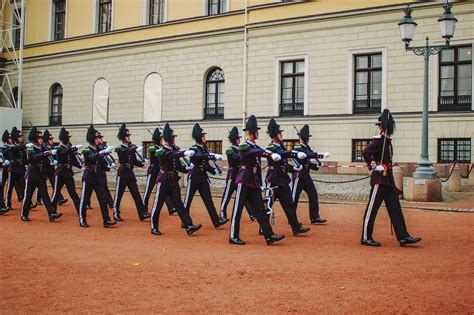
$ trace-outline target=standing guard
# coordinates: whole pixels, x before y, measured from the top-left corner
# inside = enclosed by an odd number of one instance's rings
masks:
[[[90,125],[87,132],[86,139],[89,144],[89,146],[82,151],[84,157],[85,169],[82,179],[82,192],[79,210],[80,226],[83,227],[89,227],[86,220],[86,208],[87,202],[89,202],[93,191],[95,191],[100,207],[104,228],[108,228],[116,224],[116,222],[111,220],[109,214],[109,210],[107,206],[106,185],[106,181],[107,161],[105,160],[105,156],[113,151],[113,147],[109,146],[104,149],[97,149],[102,143],[103,135],[96,130],[93,125]]]
[[[28,163],[28,159],[26,151],[26,147],[23,141],[23,137],[22,132],[15,127],[14,126],[11,133],[13,144],[9,146],[8,151],[8,155],[10,160],[8,182],[7,186],[6,205],[7,210],[12,208],[12,201],[13,188],[15,188],[19,202],[22,202],[24,198],[25,184],[25,179],[26,167]],[[30,199],[28,202],[32,201]]]
[[[152,139],[155,145],[148,149],[150,164],[147,171],[147,180],[143,200],[146,209],[148,212],[148,206],[150,197],[152,193],[153,189],[156,185],[156,180],[160,170],[159,159],[157,155],[157,151],[161,149],[162,145],[162,140],[160,128],[156,128],[152,136]],[[176,213],[176,210],[172,202],[171,197],[168,197],[165,201],[167,206],[169,215],[172,215]]]
[[[241,166],[238,172],[236,180],[237,188],[237,193],[232,213],[229,243],[237,245],[245,245],[246,243],[240,239],[240,221],[244,205],[248,202],[251,207],[258,222],[268,245],[281,240],[286,236],[282,235],[276,235],[273,231],[264,208],[264,204],[261,191],[262,187],[261,162],[261,157],[271,158],[275,161],[280,160],[281,156],[276,153],[272,153],[261,148],[254,142],[258,139],[259,129],[256,117],[252,114],[246,123],[246,128],[243,130],[246,131],[247,139],[245,143],[239,145],[239,150],[241,158]]]
[[[294,203],[295,209],[297,209],[299,198],[302,191],[305,191],[308,196],[309,202],[309,213],[311,224],[323,224],[327,222],[327,220],[321,218],[319,212],[319,207],[318,194],[315,186],[310,174],[310,170],[318,170],[322,163],[318,160],[323,157],[327,158],[331,155],[327,152],[321,153],[314,152],[309,145],[309,138],[313,136],[309,132],[309,127],[306,123],[298,133],[300,144],[294,148],[295,151],[305,153],[308,157],[305,159],[295,159],[295,171],[292,177],[293,181],[292,194],[293,194],[292,198]],[[310,159],[315,159],[317,163],[313,163]]]
[[[70,141],[71,136],[67,130],[63,127],[60,131],[59,135],[60,145],[55,148],[58,162],[58,166],[55,173],[54,188],[52,199],[52,203],[55,209],[60,202],[61,198],[61,190],[65,184],[70,197],[72,199],[78,215],[79,215],[80,199],[75,189],[74,174],[73,167],[82,168],[83,162],[79,155],[78,150],[82,149],[83,145],[72,145]]]
[[[370,184],[372,186],[368,204],[365,211],[361,241],[361,245],[372,246],[381,246],[381,244],[373,239],[372,235],[375,221],[380,205],[384,201],[397,238],[401,247],[419,242],[422,238],[410,236],[407,230],[402,210],[399,199],[400,192],[396,186],[393,175],[392,162],[393,149],[391,136],[393,135],[395,128],[395,122],[392,115],[388,109],[384,109],[376,124],[379,127],[380,135],[375,137],[363,151],[362,154],[368,167],[372,172]]]
[[[135,166],[143,167],[146,160],[139,154],[143,151],[143,147],[138,147],[131,143],[131,135],[124,122],[120,128],[117,137],[122,143],[115,151],[117,153],[120,165],[117,174],[116,189],[114,201],[114,219],[117,221],[124,221],[120,215],[120,204],[126,187],[128,188],[134,200],[137,211],[140,221],[144,221],[152,215],[147,210],[144,205],[138,189],[136,177],[133,170]]]
[[[268,160],[268,168],[266,176],[266,182],[267,188],[273,189],[273,196],[268,203],[268,207],[272,212],[274,201],[279,200],[294,234],[295,236],[306,233],[311,229],[302,226],[302,225],[298,220],[295,207],[292,198],[292,193],[290,185],[291,179],[288,173],[292,170],[288,161],[288,158],[296,158],[303,160],[307,158],[307,155],[303,152],[296,152],[288,151],[282,142],[283,140],[282,130],[273,118],[272,118],[269,123],[267,132],[272,140],[270,144],[267,146],[267,150],[280,155],[281,159],[276,161],[270,158]]]
[[[205,205],[212,222],[215,228],[218,228],[228,222],[228,218],[220,218],[218,215],[215,207],[213,201],[210,188],[210,181],[207,172],[215,175],[217,172],[216,168],[212,167],[209,163],[210,160],[222,160],[222,155],[218,154],[210,153],[206,145],[206,133],[197,122],[192,131],[192,136],[197,143],[190,148],[195,154],[191,157],[191,163],[195,166],[189,171],[187,183],[187,188],[184,205],[187,212],[189,213],[191,204],[196,191],[198,191]]]
[[[9,153],[9,148],[12,144],[12,138],[10,132],[7,130],[5,130],[2,136],[2,140],[4,145],[1,149],[0,155],[1,157],[1,162],[0,164],[2,171],[0,186],[1,191],[0,200],[0,208],[1,212],[0,215],[7,213],[10,209],[7,208],[5,202],[5,185],[8,179],[8,170],[10,162]]]
[[[167,122],[164,128],[163,133],[164,146],[156,152],[159,159],[160,169],[157,179],[157,188],[152,212],[151,223],[151,232],[154,236],[163,234],[159,230],[159,217],[163,203],[170,196],[181,220],[183,225],[186,229],[187,234],[191,235],[200,229],[202,225],[198,224],[194,225],[190,216],[184,207],[181,198],[181,191],[180,191],[178,171],[187,173],[190,167],[184,167],[179,160],[184,157],[191,157],[195,151],[180,151],[175,144],[175,136],[173,131]]]
[[[40,196],[43,201],[49,216],[51,223],[63,215],[57,212],[52,205],[48,192],[46,182],[47,178],[46,171],[46,166],[49,165],[51,156],[55,155],[55,150],[46,150],[42,145],[43,139],[42,134],[36,127],[32,127],[28,136],[29,141],[31,142],[28,146],[27,153],[29,164],[26,176],[25,191],[21,214],[21,221],[30,221],[29,217],[29,213],[31,206],[31,199],[36,188]]]

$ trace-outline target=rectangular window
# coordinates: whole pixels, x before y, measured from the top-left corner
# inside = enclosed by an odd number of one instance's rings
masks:
[[[362,152],[372,140],[373,139],[352,139],[352,162],[365,162],[365,161],[362,155]]]
[[[294,61],[287,61],[281,62],[280,67],[280,114],[284,116],[304,115],[305,75],[305,60],[296,60]]]
[[[454,162],[465,163],[471,163],[471,138],[449,138],[447,139],[438,139],[438,163],[450,163]]]
[[[353,113],[356,114],[377,113],[381,111],[382,97],[382,53],[372,53],[370,54],[366,54],[354,55],[354,86],[353,109]]]
[[[54,0],[53,4],[54,8],[54,40],[61,40],[65,38],[65,34],[66,12],[66,0]]]
[[[165,18],[165,0],[149,0],[149,24],[152,25],[163,23]]]
[[[210,152],[218,154],[222,154],[222,141],[220,140],[208,140],[207,139],[206,144]]]
[[[154,146],[154,142],[152,141],[144,141],[142,142],[143,150],[143,157],[147,158],[148,159],[149,159],[149,155],[148,150],[149,148]]]
[[[439,111],[467,111],[471,110],[472,98],[472,45],[467,46],[462,46],[452,47],[448,49],[443,49],[440,54],[439,63],[439,98],[438,105]]]
[[[300,144],[299,140],[297,139],[286,139],[282,142],[286,149],[290,151],[294,149],[294,148]]]
[[[104,33],[109,32],[111,31],[112,17],[112,0],[99,0],[99,16],[98,18],[99,22],[98,29],[98,33]]]
[[[13,39],[12,37],[14,47],[17,48],[21,47],[20,46],[20,40],[21,32],[20,27],[21,25],[20,20],[21,14],[21,10],[19,7],[17,10],[17,14],[14,14],[13,23],[15,25],[11,26],[14,28],[12,32],[13,32]]]
[[[221,14],[226,12],[226,0],[208,0],[207,7],[207,12],[209,16],[212,15],[216,15]]]

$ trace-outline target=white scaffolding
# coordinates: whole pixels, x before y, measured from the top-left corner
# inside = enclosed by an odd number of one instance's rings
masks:
[[[22,109],[22,89],[24,34],[25,28],[25,0],[0,0],[1,4],[0,11],[1,50],[0,61],[0,98],[2,94],[6,102],[11,108]],[[10,17],[6,16],[6,11],[10,12]],[[6,20],[11,17],[10,21]],[[18,47],[14,47],[16,43]],[[15,86],[15,78],[17,82]]]

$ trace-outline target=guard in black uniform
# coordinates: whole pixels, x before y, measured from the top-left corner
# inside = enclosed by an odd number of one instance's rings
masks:
[[[397,238],[401,246],[405,246],[419,242],[422,239],[418,237],[412,237],[408,234],[402,210],[399,199],[399,191],[396,186],[393,176],[392,163],[393,148],[391,138],[395,129],[395,122],[392,115],[388,109],[385,109],[376,124],[380,130],[380,135],[375,137],[364,150],[362,154],[370,171],[372,169],[370,198],[364,216],[361,244],[368,246],[381,246],[381,244],[373,239],[372,235],[375,221],[380,205],[384,201]]]
[[[148,212],[148,206],[150,197],[152,193],[153,189],[156,185],[156,180],[160,170],[159,159],[157,155],[157,151],[161,149],[162,145],[162,140],[160,128],[156,128],[152,136],[152,139],[155,145],[148,149],[150,164],[147,171],[147,180],[143,200],[145,207]],[[170,197],[168,197],[165,202],[167,206],[169,215],[173,215],[177,212],[175,208]]]
[[[22,202],[23,200],[25,188],[25,179],[26,167],[28,163],[28,159],[26,151],[26,147],[23,141],[23,137],[22,132],[15,127],[13,127],[11,134],[13,141],[13,145],[8,147],[8,154],[10,162],[8,180],[7,187],[6,208],[11,210],[12,204],[12,198],[13,188],[15,188],[19,202]]]
[[[160,171],[157,180],[157,188],[152,212],[151,223],[151,233],[155,235],[161,235],[159,228],[159,217],[163,203],[170,196],[181,220],[183,225],[186,229],[187,234],[191,235],[202,227],[201,223],[194,225],[190,216],[184,207],[181,198],[181,192],[179,184],[179,177],[178,172],[187,173],[191,167],[182,165],[180,159],[186,157],[190,157],[194,155],[194,151],[180,151],[175,144],[175,137],[174,132],[167,123],[163,130],[163,135],[164,145],[157,153],[160,165]]]
[[[49,156],[50,164],[46,166],[46,171],[47,177],[51,186],[54,191],[55,181],[55,176],[56,166],[58,162],[57,160],[57,156]],[[54,137],[50,133],[47,128],[43,134],[43,150],[47,151],[51,151],[56,146],[54,142]],[[59,201],[58,203],[60,206],[66,203],[68,200],[63,198],[62,194],[59,191]],[[41,205],[41,198],[37,191],[36,194],[36,205]]]
[[[307,155],[302,152],[293,152],[286,149],[282,142],[283,140],[282,130],[273,118],[272,118],[269,123],[267,132],[272,140],[271,143],[267,146],[267,150],[280,155],[281,159],[276,161],[271,158],[268,158],[268,168],[266,176],[266,185],[273,190],[273,198],[268,198],[270,199],[267,205],[271,212],[273,208],[273,202],[279,200],[294,234],[295,236],[306,233],[311,229],[304,227],[299,223],[292,198],[292,194],[290,185],[291,179],[288,174],[292,169],[288,161],[289,158],[298,158],[302,160],[306,159]]]
[[[58,164],[55,174],[54,187],[52,198],[52,203],[56,210],[61,198],[61,190],[65,184],[69,195],[73,201],[78,215],[79,215],[80,199],[75,189],[74,174],[73,167],[82,168],[83,164],[83,161],[80,157],[78,151],[82,149],[83,145],[72,145],[70,141],[71,136],[67,130],[63,127],[60,131],[59,136],[61,143],[59,146],[55,147]]]
[[[255,142],[259,134],[256,116],[251,115],[246,123],[245,131],[248,139],[245,143],[239,145],[239,150],[241,158],[241,165],[236,178],[237,192],[232,214],[229,241],[230,244],[241,245],[247,244],[240,238],[240,220],[244,206],[248,201],[260,226],[262,232],[268,245],[272,244],[283,239],[285,235],[278,235],[274,233],[270,224],[268,215],[266,213],[264,206],[261,189],[262,190],[261,157],[271,158],[275,161],[280,160],[281,156],[276,153],[272,153],[261,148]]]
[[[5,130],[2,136],[2,140],[5,145],[1,148],[0,157],[0,167],[2,171],[0,186],[0,214],[5,214],[11,209],[7,209],[6,206],[4,197],[5,195],[5,186],[7,182],[8,178],[8,171],[10,160],[8,153],[8,149],[12,144],[12,138],[10,132],[7,130]]]
[[[89,227],[86,220],[86,204],[90,199],[93,191],[95,191],[100,207],[104,228],[108,228],[116,224],[116,222],[111,220],[109,214],[109,210],[107,206],[105,187],[106,187],[106,172],[108,168],[105,156],[113,151],[113,147],[109,146],[104,149],[98,150],[98,146],[102,143],[103,136],[91,125],[88,129],[86,139],[90,145],[82,151],[84,157],[85,169],[82,180],[82,192],[79,210],[80,227]]]
[[[61,213],[57,213],[52,204],[48,194],[46,182],[47,178],[46,169],[50,162],[49,156],[55,155],[55,150],[45,150],[42,146],[43,139],[42,134],[36,127],[33,127],[28,136],[30,143],[27,150],[27,153],[29,164],[26,176],[26,193],[23,200],[21,215],[21,221],[30,221],[29,217],[29,213],[31,205],[30,201],[36,188],[46,207],[51,223],[63,215]]]
[[[292,197],[294,204],[296,210],[297,208],[299,198],[302,191],[305,191],[308,196],[309,202],[309,216],[312,224],[322,224],[326,223],[326,220],[321,218],[319,212],[319,207],[318,194],[315,186],[310,174],[310,170],[317,170],[324,164],[318,159],[331,156],[328,152],[320,153],[314,152],[309,145],[309,138],[313,136],[310,133],[308,125],[304,125],[302,129],[298,133],[300,144],[293,149],[298,152],[302,152],[307,155],[307,159],[292,159],[295,163],[295,171],[292,177],[293,184],[292,191]],[[311,162],[313,158],[317,162],[315,163]]]
[[[115,150],[118,155],[120,165],[117,174],[117,181],[114,202],[114,219],[117,221],[123,221],[120,215],[120,204],[126,187],[128,188],[134,200],[140,221],[144,221],[152,215],[146,209],[139,192],[135,175],[133,170],[135,166],[139,167],[143,167],[146,160],[139,154],[143,151],[143,147],[138,147],[131,143],[131,135],[124,122],[120,128],[117,137],[123,143]]]
[[[195,153],[191,158],[191,162],[194,166],[189,172],[187,182],[187,189],[184,204],[186,210],[189,214],[191,204],[196,191],[198,191],[205,205],[214,227],[217,228],[229,221],[227,218],[219,218],[215,207],[213,201],[210,189],[210,181],[207,172],[216,175],[218,170],[209,164],[210,159],[211,161],[222,160],[222,155],[209,152],[209,150],[206,145],[206,134],[199,124],[196,123],[192,131],[192,136],[197,143],[189,149]]]

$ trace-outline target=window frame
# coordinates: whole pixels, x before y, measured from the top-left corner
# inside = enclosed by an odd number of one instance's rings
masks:
[[[206,4],[205,2],[206,8],[206,15],[209,16],[214,16],[226,13],[228,10],[228,1],[230,0],[213,0],[215,1],[217,1],[217,13],[211,14],[211,12],[212,0],[206,0]]]
[[[52,0],[53,8],[53,15],[52,20],[53,24],[52,33],[52,39],[53,41],[57,41],[62,40],[66,38],[67,12],[67,0]],[[58,31],[58,13],[61,13],[63,16],[62,39],[58,36],[59,32]],[[64,6],[62,11],[58,11],[58,3],[62,3]]]
[[[279,116],[305,116],[306,89],[308,88],[306,85],[306,58],[297,58],[295,59],[285,60],[281,60],[279,63]],[[283,110],[283,82],[284,78],[292,78],[292,102],[290,105],[292,106],[292,110]],[[303,77],[303,103],[296,103],[296,78]],[[291,74],[284,74],[284,64],[292,63],[293,70]],[[305,66],[304,72],[296,72],[297,64],[299,62],[303,62]],[[297,106],[302,106],[302,109],[296,109]],[[289,106],[287,103],[285,106]]]
[[[60,83],[56,83],[51,86],[50,98],[49,123],[50,126],[58,126],[62,124],[62,111],[63,105],[64,91],[62,86]],[[55,102],[56,96],[58,98],[58,102],[56,105]],[[52,111],[57,104],[57,111]],[[60,88],[60,93],[56,92],[57,88]]]
[[[282,143],[286,148],[289,152],[290,151],[294,150],[295,146],[300,145],[300,140],[298,139],[283,139]]]
[[[210,152],[213,153],[222,155],[223,149],[223,141],[221,140],[206,140],[206,145]],[[213,147],[217,149],[214,150],[212,149]]]
[[[225,96],[225,74],[223,70],[219,67],[215,67],[208,71],[206,76],[205,85],[205,94],[204,115],[204,119],[224,119],[224,114],[225,102],[223,102],[223,106],[219,108],[219,84],[223,82],[224,88],[224,98]],[[214,100],[215,108],[214,113],[209,114],[208,110],[210,107],[208,106],[209,84],[215,85]],[[222,73],[222,80],[212,80],[211,82],[211,78],[217,70]],[[222,113],[218,113],[220,108],[222,108]]]
[[[97,18],[97,33],[100,34],[104,34],[112,31],[113,29],[113,0],[97,0],[97,13],[98,11]],[[106,30],[104,31],[103,32],[101,26],[105,23],[102,23],[102,18],[101,9],[106,6],[110,5],[110,7],[109,13],[110,15],[108,19],[107,17]]]
[[[357,157],[358,152],[361,152],[362,152],[373,139],[369,138],[353,138],[355,139],[351,139],[351,162],[354,163],[365,163],[365,161],[360,153],[362,159],[358,160]],[[358,142],[360,142],[363,141],[367,142],[364,147],[360,150],[357,148]]]
[[[146,20],[147,25],[158,25],[164,23],[166,20],[166,0],[152,0],[148,0],[147,3],[147,22]],[[153,12],[153,8],[155,5],[155,1],[158,8],[157,20],[156,24],[153,20],[154,16]]]
[[[16,14],[12,13],[11,11],[12,19],[12,27],[16,26],[14,25],[19,25],[20,27],[12,30],[11,38],[14,50],[15,49],[20,49],[21,41],[21,21],[18,20]],[[22,11],[20,6],[16,9],[18,10],[18,14],[21,20]],[[26,16],[25,15],[24,20],[26,20]],[[26,11],[26,6],[25,8],[25,13]],[[25,30],[26,32],[26,27]],[[25,38],[25,33],[24,36]]]
[[[383,52],[379,51],[375,52],[357,53],[353,54],[353,70],[352,68],[353,83],[352,90],[353,88],[352,99],[352,114],[367,114],[380,113],[383,107],[383,95],[384,91],[383,86],[384,75],[383,70]],[[356,100],[357,94],[357,73],[367,73],[367,88],[366,90],[367,100],[361,100],[366,102],[366,106],[361,108],[361,107],[356,108],[356,102],[361,102],[360,100]],[[371,77],[373,72],[380,72],[381,78],[382,78],[381,85],[381,92],[380,99],[378,99],[380,106],[376,106],[372,107],[371,88],[372,79]],[[367,57],[368,62],[366,68],[357,69],[357,57]],[[381,63],[381,67],[372,67],[372,57],[380,55]]]
[[[438,157],[438,163],[471,163],[472,145],[472,139],[470,138],[438,138],[437,144],[438,144],[437,152],[438,154],[437,159]],[[457,146],[459,141],[469,141],[470,145],[468,146],[470,155],[468,153],[469,159],[470,160],[458,160],[458,150]],[[453,151],[454,149],[453,156],[453,160],[442,159],[442,142],[444,141],[453,141]]]

